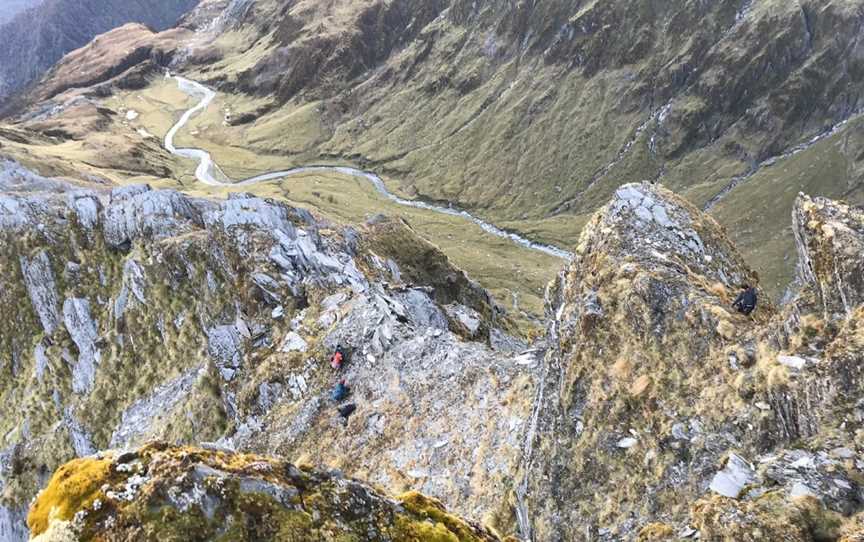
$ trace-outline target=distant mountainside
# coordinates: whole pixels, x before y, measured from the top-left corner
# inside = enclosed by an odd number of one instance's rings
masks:
[[[330,3],[307,0],[207,0],[186,16],[181,25],[197,32],[158,37],[157,67],[173,66],[224,94],[233,111],[231,119],[201,121],[198,146],[232,148],[215,158],[256,173],[272,162],[300,165],[333,160],[381,172],[399,195],[451,204],[540,241],[566,247],[595,210],[623,183],[646,180],[662,183],[720,220],[757,269],[773,297],[780,299],[793,277],[785,262],[795,257],[794,240],[785,222],[798,191],[864,203],[864,137],[862,0],[665,2],[555,0],[530,5],[500,0],[476,3],[459,0],[360,0]],[[140,47],[138,56],[112,52],[98,78],[81,82],[82,92],[101,96],[103,82],[131,72],[142,87],[153,73],[154,56]],[[31,106],[65,87],[85,55],[69,55],[61,78],[50,76],[28,96]],[[0,36],[0,54],[16,60],[32,48],[13,37],[18,53],[5,47]],[[76,125],[73,113],[49,121]],[[69,132],[38,124],[41,133]],[[7,101],[7,115],[25,108]],[[22,62],[16,70],[33,70],[33,62]],[[33,31],[30,36],[54,35],[48,31]],[[129,42],[120,31],[111,38]],[[63,95],[47,109],[71,98]],[[122,7],[130,13],[140,2]]]
[[[2,9],[0,9],[0,25],[12,19],[21,12],[31,7],[38,5],[43,0],[4,0],[2,4]]]
[[[280,144],[262,136],[260,127],[282,117],[283,104],[315,103],[324,129],[313,150],[318,156],[348,158],[390,174],[408,196],[451,202],[551,242],[565,243],[622,182],[657,180],[721,219],[778,293],[791,276],[772,275],[778,261],[794,257],[794,245],[785,221],[799,191],[864,202],[860,137],[864,47],[861,37],[863,2],[842,0],[683,2],[553,0],[548,2],[441,0],[356,1],[337,4],[259,0],[240,22],[244,31],[257,37],[254,55],[240,54],[201,74],[221,89],[271,99],[270,106],[234,118],[248,123],[225,139],[236,142],[247,128],[259,152],[269,152]],[[810,166],[821,162],[818,176]]]
[[[23,88],[40,77],[65,54],[88,43],[93,37],[128,22],[139,22],[157,29],[163,29],[175,23],[178,18],[197,4],[199,0],[46,0],[40,4],[32,0],[13,0],[11,9],[4,7],[4,13],[18,12],[15,17],[7,21],[0,16],[0,40],[0,104],[14,92]],[[35,11],[21,12],[21,7],[36,5]]]

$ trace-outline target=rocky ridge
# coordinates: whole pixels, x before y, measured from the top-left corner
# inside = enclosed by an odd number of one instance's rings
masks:
[[[100,192],[52,182],[65,189],[58,192],[8,192],[0,197],[0,228],[4,248],[2,294],[3,329],[0,359],[9,376],[3,383],[4,404],[18,406],[3,415],[3,532],[12,540],[22,540],[20,518],[27,501],[61,462],[111,447],[133,447],[157,437],[181,442],[219,441],[219,446],[301,458],[342,466],[380,485],[401,490],[422,489],[456,502],[473,517],[504,510],[497,496],[506,491],[519,454],[518,430],[527,414],[536,355],[511,335],[514,327],[489,295],[403,224],[380,219],[358,229],[336,227],[304,211],[239,192],[222,201],[196,200],[173,191],[133,185]],[[350,353],[346,376],[358,408],[344,427],[329,396],[336,378],[325,361],[338,343]],[[418,264],[435,262],[434,281]]]
[[[645,184],[624,186],[585,228],[573,262],[550,288],[548,300],[550,350],[546,353],[528,454],[521,473],[523,528],[537,540],[675,540],[698,535],[707,540],[839,540],[844,519],[862,511],[862,486],[861,335],[860,272],[861,210],[829,200],[799,196],[795,211],[796,234],[800,240],[800,291],[795,300],[779,310],[764,302],[752,318],[737,314],[730,305],[741,285],[759,283],[715,221],[666,190]]]
[[[78,192],[60,198],[76,210],[74,222],[97,224],[91,237],[82,229],[76,242],[104,242],[123,256],[104,272],[115,293],[90,300],[65,286],[66,273],[87,274],[68,262],[60,279],[26,281],[25,275],[51,276],[56,248],[48,239],[60,230],[44,229],[41,250],[29,249],[17,264],[32,307],[3,321],[27,321],[38,332],[32,359],[14,340],[10,346],[16,372],[55,382],[52,433],[40,433],[43,422],[26,407],[26,424],[12,432],[19,441],[4,452],[6,495],[24,495],[47,482],[45,465],[102,448],[131,449],[153,438],[200,442],[224,455],[235,449],[327,464],[394,491],[418,490],[441,499],[453,510],[529,540],[787,540],[798,542],[859,540],[864,481],[862,453],[861,362],[864,345],[859,267],[862,211],[822,198],[799,197],[794,216],[801,254],[799,294],[782,308],[764,302],[752,318],[739,315],[730,306],[740,284],[759,282],[714,220],[660,186],[625,185],[585,228],[572,263],[548,289],[548,336],[528,351],[507,333],[506,316],[429,245],[407,242],[412,233],[407,225],[378,217],[359,229],[333,230],[303,212],[239,193],[225,202],[207,202],[144,187],[116,188],[108,200]],[[111,400],[123,407],[103,411],[111,423],[95,423],[86,410],[105,398],[99,387],[105,372],[128,354],[138,361],[137,383],[148,369],[146,330],[171,345],[174,329],[184,329],[199,352],[181,356],[162,350],[172,360],[191,358],[170,377],[152,377],[140,391]],[[333,378],[320,360],[338,343],[351,353],[346,372],[358,410],[343,424],[328,395]],[[23,219],[3,226],[20,233],[28,219],[46,220],[46,196],[17,196],[2,200]],[[171,278],[177,297],[187,288],[206,300],[163,306],[154,289],[156,277]],[[34,442],[66,443],[63,456],[41,457]],[[209,247],[204,269],[189,269],[196,241]],[[230,282],[238,297],[217,303],[210,289]],[[15,506],[6,506],[6,532],[16,533]],[[436,265],[443,270],[437,283],[422,277]],[[105,336],[103,318],[124,321]],[[232,494],[221,506],[244,506],[247,501]],[[93,503],[67,509],[64,521]]]

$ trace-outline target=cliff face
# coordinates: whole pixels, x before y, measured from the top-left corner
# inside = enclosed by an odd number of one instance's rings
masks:
[[[530,453],[522,472],[522,513],[536,540],[572,540],[671,539],[698,531],[710,540],[817,540],[838,538],[843,518],[861,510],[862,365],[860,277],[861,210],[823,199],[798,198],[795,214],[803,284],[796,300],[779,312],[765,302],[751,318],[736,313],[730,306],[741,284],[757,284],[757,276],[747,268],[716,222],[665,190],[646,185],[627,185],[586,225],[574,261],[549,290],[550,341],[535,407]]]
[[[129,22],[138,22],[156,29],[163,29],[173,25],[179,17],[197,4],[197,0],[175,0],[93,1],[45,0],[29,10],[20,13],[8,21],[3,21],[0,30],[0,103],[39,78],[67,53],[86,44],[94,37]]]

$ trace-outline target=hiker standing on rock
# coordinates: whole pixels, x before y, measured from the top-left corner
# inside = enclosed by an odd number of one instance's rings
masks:
[[[347,397],[351,393],[350,387],[346,384],[346,379],[342,378],[339,382],[331,394],[333,401],[338,403]]]
[[[343,419],[346,425],[350,416],[356,409],[356,404],[350,403],[340,407],[337,409],[340,415]]]
[[[742,290],[732,305],[737,310],[741,313],[748,316],[751,314],[756,307],[758,299],[757,292],[755,288],[745,284],[743,285]]]
[[[341,344],[336,347],[335,351],[330,360],[331,367],[335,370],[340,370],[345,360],[345,356]]]

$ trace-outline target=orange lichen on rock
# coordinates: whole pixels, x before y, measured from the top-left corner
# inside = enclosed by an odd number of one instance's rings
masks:
[[[28,514],[27,523],[32,535],[36,536],[45,531],[52,519],[67,521],[72,519],[76,512],[90,507],[101,494],[101,488],[110,477],[112,461],[110,456],[99,458],[80,458],[69,462],[56,471],[48,485],[37,497]]]

